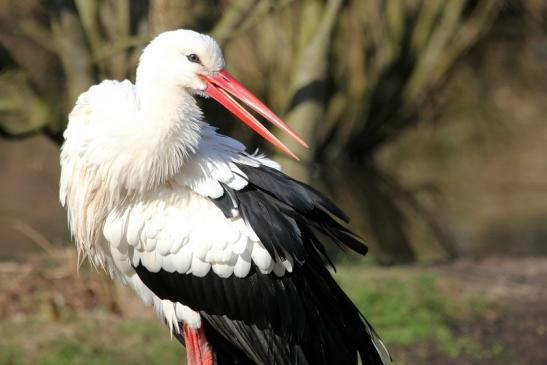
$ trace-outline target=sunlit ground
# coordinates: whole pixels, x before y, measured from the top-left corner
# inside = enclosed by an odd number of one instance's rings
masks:
[[[518,262],[491,259],[480,263],[465,261],[434,267],[414,267],[380,268],[367,263],[341,265],[338,269],[337,278],[366,316],[375,326],[391,350],[396,364],[539,364],[547,360],[542,348],[547,327],[547,311],[542,304],[546,300],[545,282],[539,281],[546,277],[546,262],[540,259],[523,259]],[[112,288],[103,276],[84,267],[76,276],[72,254],[66,252],[58,259],[40,258],[25,264],[3,264],[0,288],[0,364],[184,364],[184,351],[175,339],[171,339],[166,328],[124,288]],[[518,267],[527,267],[527,271],[519,270]]]

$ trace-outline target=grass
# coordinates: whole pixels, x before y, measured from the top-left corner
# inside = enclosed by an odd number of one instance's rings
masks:
[[[169,334],[165,327],[153,317],[127,318],[116,316],[103,309],[97,309],[92,311],[71,313],[55,321],[42,313],[3,320],[0,325],[0,364],[20,365],[27,364],[61,365],[70,364],[127,364],[131,365],[148,364],[183,364],[186,356],[176,340],[169,340]],[[471,336],[455,334],[452,324],[468,314],[487,309],[487,305],[479,298],[461,301],[456,304],[438,288],[438,278],[435,273],[414,271],[410,269],[378,269],[368,265],[344,264],[336,276],[344,288],[379,332],[388,346],[396,350],[411,350],[417,346],[435,346],[442,355],[451,358],[462,356],[488,357],[497,356],[498,349],[483,349]],[[404,359],[396,359],[398,364],[405,363]],[[142,311],[150,311],[143,307]]]
[[[425,340],[430,337],[439,337],[446,331],[445,321],[451,314],[452,309],[435,289],[435,275],[425,274],[414,277],[402,279],[390,278],[386,280],[365,282],[352,280],[350,276],[341,280],[347,289],[348,293],[359,307],[374,323],[381,333],[386,342],[395,344],[408,345]]]
[[[497,358],[504,356],[498,343],[490,348],[483,348],[479,341],[470,334],[456,333],[456,324],[480,315],[490,307],[490,303],[476,296],[455,299],[439,288],[439,276],[433,271],[415,271],[403,268],[388,270],[364,269],[357,265],[345,266],[337,276],[338,280],[363,313],[372,323],[388,347],[395,347],[406,350],[426,346],[434,346],[439,355],[454,359],[464,356],[476,359]]]
[[[113,318],[109,315],[93,312],[57,322],[41,319],[5,320],[0,327],[0,364],[22,364],[65,365],[71,364],[78,365],[103,365],[126,364],[130,365],[149,364],[183,364],[185,356],[176,339],[170,342],[168,333],[160,323],[151,319],[135,319]]]

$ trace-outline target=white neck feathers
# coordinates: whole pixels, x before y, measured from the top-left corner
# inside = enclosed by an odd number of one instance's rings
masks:
[[[167,84],[163,88],[152,83],[137,83],[136,88],[129,84],[111,82],[103,84],[83,95],[71,114],[61,155],[62,168],[60,194],[61,203],[67,206],[69,222],[80,252],[84,254],[94,253],[94,262],[99,265],[103,263],[102,253],[96,250],[99,233],[108,213],[122,202],[165,183],[182,170],[182,166],[197,150],[205,124],[202,120],[202,114],[193,97],[184,90],[174,90]],[[103,113],[97,103],[100,95],[110,95],[109,108]]]

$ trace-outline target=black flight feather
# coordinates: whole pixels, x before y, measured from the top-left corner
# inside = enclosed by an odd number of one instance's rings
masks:
[[[306,263],[283,277],[278,277],[273,274],[263,274],[255,269],[245,278],[230,277],[221,279],[211,270],[205,277],[197,277],[191,274],[170,273],[163,270],[153,274],[140,264],[134,268],[141,279],[159,298],[181,303],[200,313],[209,339],[214,349],[221,347],[224,352],[228,341],[234,348],[233,357],[238,354],[244,358],[232,363],[281,364],[357,364],[357,353],[365,364],[378,365],[383,364],[373,342],[373,334],[357,309],[338,286],[316,253],[311,253]]]

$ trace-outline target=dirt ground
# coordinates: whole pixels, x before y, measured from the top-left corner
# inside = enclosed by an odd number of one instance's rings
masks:
[[[447,301],[457,304],[472,296],[481,299],[476,304],[465,303],[469,311],[450,323],[451,338],[478,342],[465,345],[472,350],[451,355],[439,347],[433,338],[418,343],[391,345],[390,348],[396,364],[440,364],[451,365],[482,364],[538,365],[547,363],[547,258],[492,258],[479,261],[461,260],[452,263],[432,266],[415,266],[387,268],[373,266],[359,269],[366,276],[375,278],[390,277],[406,277],[433,273],[436,278],[436,287]],[[0,262],[0,317],[2,325],[29,317],[40,317],[56,323],[71,323],[70,326],[80,326],[65,319],[77,313],[96,313],[98,308],[114,321],[125,322],[135,319],[144,320],[155,324],[156,320],[150,310],[144,309],[141,303],[123,287],[114,287],[109,279],[84,265],[78,275],[75,270],[76,260],[71,249],[56,252],[54,259],[46,255],[40,255],[23,262]],[[344,267],[339,270],[343,276]]]
[[[547,258],[492,258],[480,261],[464,260],[424,270],[439,270],[441,274],[441,288],[455,301],[469,294],[473,294],[483,298],[493,305],[481,313],[458,323],[452,323],[453,331],[479,340],[482,348],[489,348],[506,354],[501,362],[513,365],[534,365],[547,364]],[[457,358],[448,358],[433,346],[423,353],[423,348],[403,349],[404,357],[414,360],[418,356],[423,364],[463,365],[468,364],[499,364],[500,360],[476,357],[472,358],[461,356]]]

